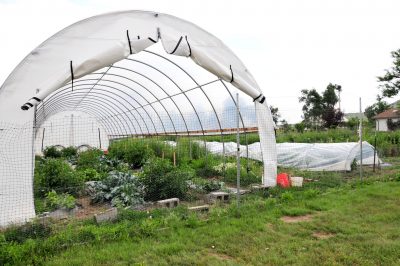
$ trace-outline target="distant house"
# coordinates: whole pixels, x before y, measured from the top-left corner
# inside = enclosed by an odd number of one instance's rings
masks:
[[[392,122],[396,122],[400,121],[400,110],[395,108],[391,108],[387,110],[374,116],[373,119],[375,119],[376,123],[376,130],[379,131],[389,131],[388,122],[388,121],[390,118]]]

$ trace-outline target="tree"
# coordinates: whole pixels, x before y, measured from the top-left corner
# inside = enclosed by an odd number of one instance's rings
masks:
[[[322,111],[322,102],[323,100],[320,94],[314,89],[308,90],[305,89],[301,91],[301,98],[300,96],[299,101],[304,103],[303,107],[302,108],[304,117],[304,121],[308,124],[315,125],[320,123]]]
[[[298,123],[294,125],[297,132],[302,133],[303,133],[305,129],[305,124],[303,122],[299,122],[301,123]]]
[[[281,127],[285,133],[289,132],[291,129],[291,127],[285,119],[284,119],[280,121],[281,123]]]
[[[382,91],[382,95],[385,97],[390,97],[388,98],[395,96],[399,93],[400,89],[400,49],[396,51],[391,52],[391,54],[394,60],[393,61],[393,65],[389,70],[385,70],[385,75],[381,77],[378,77],[378,81],[382,84],[379,86]]]
[[[281,116],[279,112],[279,109],[277,107],[273,107],[271,104],[270,109],[274,123],[277,124],[279,119]]]
[[[343,118],[343,114],[340,110],[335,108],[335,106],[339,100],[337,93],[340,93],[342,89],[340,85],[330,83],[322,94],[322,95],[318,93],[315,89],[301,91],[302,94],[299,100],[304,103],[302,110],[304,115],[304,121],[306,124],[310,124],[314,126],[321,126],[328,128],[335,127],[339,125]]]
[[[369,106],[366,108],[364,113],[371,122],[373,118],[373,117],[382,112],[388,109],[391,106],[385,101],[383,101],[383,99],[381,96],[377,95],[377,102],[370,106]]]

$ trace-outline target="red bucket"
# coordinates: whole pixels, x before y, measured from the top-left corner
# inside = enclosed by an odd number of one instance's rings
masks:
[[[281,173],[277,175],[277,185],[283,188],[287,188],[290,187],[290,182],[289,177],[287,173]]]

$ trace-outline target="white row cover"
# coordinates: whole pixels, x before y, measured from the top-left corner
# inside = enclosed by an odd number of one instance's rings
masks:
[[[344,143],[315,143],[311,144],[307,143],[280,143],[276,144],[277,152],[278,165],[284,167],[291,167],[301,169],[305,169],[313,171],[347,171],[351,170],[351,165],[354,160],[360,165],[360,144],[356,142],[348,142]],[[374,162],[374,147],[367,142],[363,142],[362,147],[363,165],[372,165]],[[257,142],[252,144],[248,145],[249,158],[255,160],[262,161],[261,143]],[[224,147],[222,143],[218,142],[206,142],[207,148],[211,153],[222,155]],[[229,156],[236,156],[237,144],[233,142],[227,142],[225,145],[225,154]],[[241,144],[241,157],[247,157],[247,147]],[[376,164],[381,161],[376,155]]]

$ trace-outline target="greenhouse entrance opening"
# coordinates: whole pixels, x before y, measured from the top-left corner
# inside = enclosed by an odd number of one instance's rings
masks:
[[[29,54],[10,75],[0,89],[0,199],[0,226],[27,221],[46,208],[49,200],[42,206],[42,199],[46,197],[72,195],[79,196],[87,192],[85,182],[102,180],[111,172],[121,180],[133,180],[145,167],[150,157],[161,159],[153,163],[166,168],[178,179],[182,177],[190,188],[219,187],[228,185],[227,189],[236,187],[237,172],[241,173],[243,186],[257,183],[264,186],[275,186],[277,166],[274,127],[271,114],[264,95],[251,75],[240,60],[217,38],[190,23],[168,15],[151,12],[128,11],[101,15],[73,24],[50,38]],[[246,145],[240,153],[242,158],[238,169],[235,158],[237,152],[228,151],[225,147],[229,141],[235,143],[238,132],[240,144]],[[151,184],[146,189],[148,194],[143,198],[152,202],[175,194],[164,190],[150,192]],[[249,158],[249,144],[258,143],[261,158],[257,160]],[[141,202],[126,201],[121,197],[110,203],[114,206],[123,206]],[[219,155],[211,150],[214,142],[222,143],[222,151]],[[48,179],[56,171],[60,171],[59,179]],[[132,176],[126,171],[135,171]],[[95,163],[93,167],[86,166]]]

